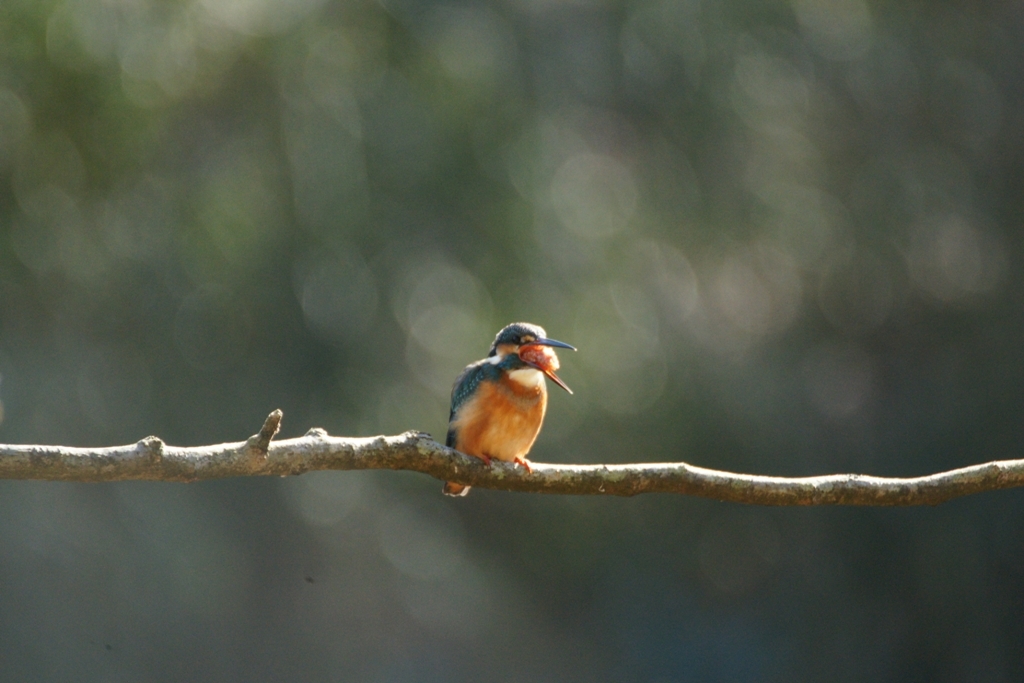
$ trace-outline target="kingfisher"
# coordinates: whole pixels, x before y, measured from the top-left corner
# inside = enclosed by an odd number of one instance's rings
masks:
[[[468,455],[480,458],[490,467],[492,459],[518,464],[531,473],[530,464],[526,457],[538,435],[544,419],[547,403],[546,377],[571,394],[571,390],[554,372],[560,367],[553,347],[577,350],[569,344],[548,338],[544,328],[528,323],[519,322],[508,325],[498,332],[486,358],[468,365],[457,378],[453,387],[446,445]],[[447,481],[442,490],[448,496],[466,496],[471,487]]]

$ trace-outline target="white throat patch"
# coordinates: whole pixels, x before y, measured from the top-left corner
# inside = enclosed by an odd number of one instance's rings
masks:
[[[520,368],[507,373],[510,379],[526,387],[537,387],[544,385],[544,375],[538,370],[534,368]]]

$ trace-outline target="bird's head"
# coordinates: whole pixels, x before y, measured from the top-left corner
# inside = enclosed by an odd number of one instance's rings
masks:
[[[570,394],[571,390],[555,373],[559,366],[559,361],[552,347],[564,348],[576,351],[575,347],[563,342],[547,338],[545,330],[541,327],[527,323],[513,323],[500,330],[491,346],[488,356],[502,358],[513,356],[525,365],[537,369]]]

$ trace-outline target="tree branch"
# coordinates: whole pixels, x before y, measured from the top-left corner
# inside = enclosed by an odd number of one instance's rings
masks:
[[[996,461],[916,478],[887,478],[850,474],[792,478],[749,475],[707,469],[683,463],[655,463],[612,465],[559,465],[532,463],[533,473],[496,461],[492,466],[441,445],[424,433],[411,431],[400,435],[365,438],[330,437],[323,429],[312,429],[302,437],[270,443],[280,426],[282,411],[272,412],[259,432],[245,442],[196,447],[171,447],[152,435],[132,445],[99,449],[30,445],[0,445],[0,479],[21,479],[90,482],[141,480],[188,482],[239,476],[296,475],[311,471],[383,469],[417,471],[442,480],[497,490],[562,494],[631,496],[643,493],[677,493],[740,503],[762,505],[859,505],[882,506],[934,505],[951,499],[980,492],[1024,486],[1024,460]]]

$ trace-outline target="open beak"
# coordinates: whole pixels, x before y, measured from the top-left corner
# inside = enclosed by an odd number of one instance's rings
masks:
[[[574,351],[578,350],[571,345],[560,341],[541,337],[534,340],[525,345],[544,345],[548,346],[568,349]]]
[[[540,345],[568,349],[574,351],[578,349],[569,344],[559,341],[542,337],[534,340],[523,346]],[[555,374],[554,370],[539,367],[534,365],[538,369],[551,380],[570,394],[573,394],[572,390]]]

